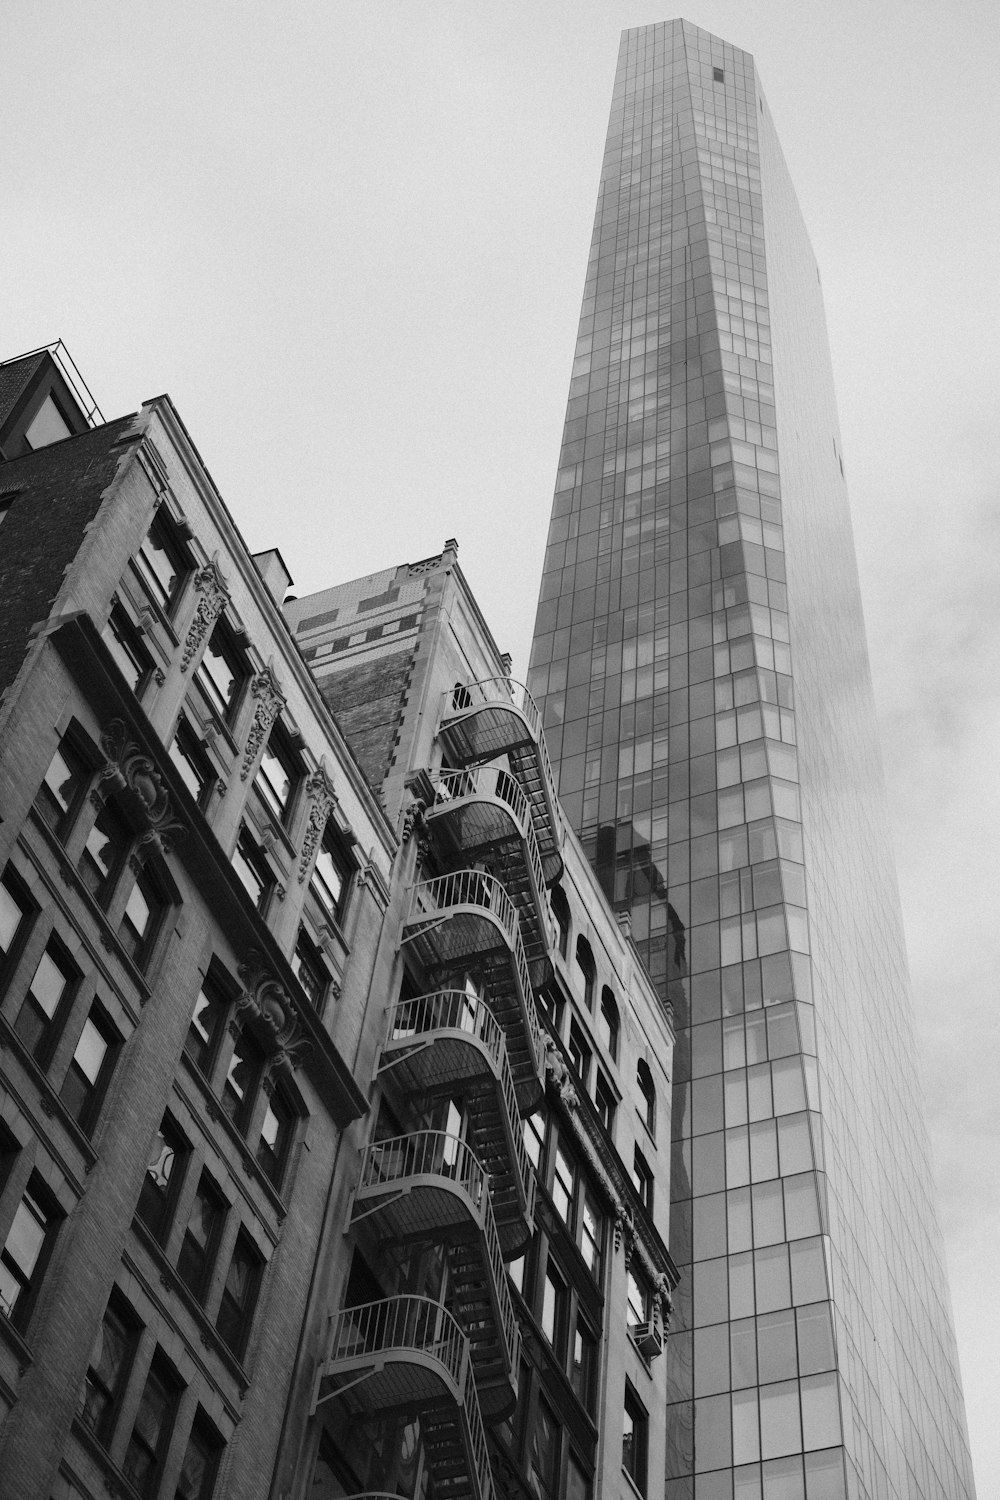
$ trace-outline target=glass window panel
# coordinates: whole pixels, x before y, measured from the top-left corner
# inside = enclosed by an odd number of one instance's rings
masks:
[[[791,1240],[820,1234],[821,1228],[815,1173],[807,1173],[784,1180],[784,1194],[786,1210],[787,1237]]]
[[[805,1500],[802,1470],[802,1460],[800,1456],[774,1458],[762,1465],[762,1490],[763,1500]]]
[[[829,1304],[825,1302],[797,1308],[798,1331],[799,1367],[801,1374],[812,1374],[834,1369],[835,1361],[832,1324]]]
[[[751,1174],[754,1183],[778,1176],[778,1157],[775,1124],[771,1118],[750,1126],[749,1135]]]
[[[32,996],[48,1018],[52,1019],[69,985],[69,978],[50,951],[46,949],[40,960],[30,986]]]
[[[758,1395],[756,1388],[734,1391],[732,1395],[733,1463],[742,1464],[755,1462],[760,1456],[760,1444],[758,1420]]]
[[[757,1384],[756,1329],[755,1321],[752,1317],[735,1321],[730,1326],[731,1359],[732,1369],[732,1384],[734,1388],[746,1387]]]
[[[75,804],[82,789],[89,780],[89,774],[86,767],[65,741],[54,754],[45,775],[38,799],[38,806],[50,827],[57,832],[63,820]]]
[[[833,1446],[841,1441],[837,1379],[835,1372],[804,1377],[801,1382],[803,1438],[803,1446],[807,1449]]]
[[[818,1238],[793,1243],[790,1247],[793,1300],[796,1305],[824,1300],[829,1296],[822,1239]]]
[[[792,1378],[797,1374],[796,1356],[795,1315],[791,1307],[783,1310],[761,1316],[757,1322],[759,1377],[761,1384]]]
[[[807,1491],[807,1500],[846,1500],[847,1492],[845,1487],[843,1457],[841,1448],[820,1452],[806,1453],[804,1461]]]
[[[782,1186],[781,1181],[770,1181],[752,1187],[753,1225],[754,1245],[767,1245],[775,1243],[785,1238],[785,1222],[783,1209]]]
[[[755,1275],[754,1256],[752,1251],[730,1257],[729,1262],[729,1281],[730,1317],[735,1319],[752,1316],[755,1309]]]
[[[758,1312],[763,1313],[790,1305],[789,1259],[787,1245],[780,1244],[756,1250],[754,1254],[757,1307]]]
[[[694,1321],[696,1325],[712,1323],[726,1318],[728,1314],[728,1265],[725,1256],[712,1260],[699,1262],[692,1266],[690,1274],[693,1282],[694,1302]]]
[[[35,415],[25,431],[25,439],[33,451],[71,436],[71,429],[62,415],[51,394],[47,394]]]
[[[798,1390],[798,1383],[792,1380],[760,1388],[761,1457],[765,1459],[792,1453],[801,1448],[801,1433]]]
[[[695,1396],[708,1395],[727,1390],[730,1384],[729,1347],[729,1332],[726,1324],[718,1324],[696,1329],[694,1334]]]
[[[732,1460],[731,1425],[730,1421],[731,1399],[729,1395],[720,1395],[700,1398],[695,1401],[695,1450],[698,1469],[716,1469],[730,1464]]]

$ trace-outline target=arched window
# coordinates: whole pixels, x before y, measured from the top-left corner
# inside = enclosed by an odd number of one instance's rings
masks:
[[[619,1032],[619,1012],[611,990],[606,985],[602,990],[599,1026],[599,1034],[612,1059],[617,1060]]]
[[[558,928],[558,946],[560,955],[565,958],[567,954],[570,923],[570,914],[568,902],[562,887],[557,884],[550,890],[550,906]]]
[[[651,1135],[655,1135],[656,1115],[656,1098],[655,1089],[650,1069],[644,1060],[640,1059],[637,1065],[637,1084],[643,1102],[638,1107]]]
[[[592,1009],[596,971],[596,967],[590,945],[584,937],[580,937],[577,942],[576,949],[576,962],[582,976],[584,989],[584,1004],[588,1010]]]

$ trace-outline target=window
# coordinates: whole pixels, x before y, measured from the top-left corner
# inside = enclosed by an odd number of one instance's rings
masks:
[[[565,958],[567,954],[570,923],[570,911],[565,894],[560,885],[554,885],[550,891],[550,906],[557,925],[558,933],[558,949],[561,956]]]
[[[132,842],[132,833],[121,814],[110,804],[105,803],[88,835],[79,864],[79,872],[86,887],[99,902],[106,905],[112,888]]]
[[[118,1413],[139,1332],[134,1319],[122,1308],[118,1307],[113,1299],[108,1305],[91,1355],[78,1414],[81,1420],[103,1444],[107,1445]]]
[[[622,1467],[642,1495],[646,1495],[647,1481],[648,1431],[648,1415],[631,1386],[626,1382],[623,1423]]]
[[[569,1298],[567,1283],[555,1268],[550,1259],[547,1266],[542,1291],[541,1325],[544,1335],[558,1357],[563,1357],[566,1334],[566,1322]]]
[[[295,1115],[281,1088],[278,1084],[273,1089],[269,1097],[256,1150],[256,1159],[273,1186],[279,1189],[294,1128]]]
[[[537,1112],[523,1120],[522,1130],[526,1153],[532,1165],[537,1171],[540,1167],[545,1139],[545,1118],[543,1113]]]
[[[566,1500],[590,1500],[592,1489],[591,1479],[584,1467],[571,1452],[568,1460],[566,1484]]]
[[[605,986],[602,990],[601,1006],[598,1027],[600,1038],[613,1061],[617,1059],[619,1033],[619,1013],[614,997],[610,989]]]
[[[122,1467],[126,1477],[142,1496],[151,1498],[155,1493],[181,1389],[179,1378],[160,1350],[156,1350],[141,1397],[132,1434],[123,1461]]]
[[[42,1279],[58,1226],[60,1215],[38,1175],[33,1173],[26,1191],[17,1208],[3,1249],[0,1253],[0,1308],[21,1332],[25,1330]]]
[[[14,1029],[27,1049],[39,1060],[44,1060],[54,1044],[57,1029],[56,1020],[60,1012],[65,1015],[65,1005],[72,993],[78,977],[61,946],[53,939],[42,954],[14,1024]]]
[[[334,828],[328,822],[317,856],[314,870],[310,882],[310,889],[319,904],[324,916],[340,923],[344,913],[352,866],[340,843]]]
[[[138,630],[121,608],[117,607],[112,610],[109,620],[101,636],[132,692],[138,695],[153,669],[152,660]]]
[[[595,1091],[595,1102],[598,1114],[605,1129],[609,1135],[613,1133],[614,1122],[617,1105],[617,1101],[612,1085],[599,1068],[597,1075]]]
[[[18,945],[19,938],[23,938],[30,907],[29,899],[12,872],[8,869],[0,883],[0,953],[6,960],[12,957]]]
[[[263,1261],[246,1236],[241,1232],[234,1249],[216,1322],[217,1329],[234,1354],[240,1356],[244,1350],[253,1316],[263,1265]]]
[[[144,870],[137,878],[130,893],[120,925],[118,934],[120,941],[134,963],[142,969],[146,966],[166,905],[153,877]]]
[[[630,1267],[627,1276],[627,1323],[630,1329],[650,1321],[651,1317],[651,1289],[640,1273]]]
[[[633,1180],[641,1202],[647,1213],[651,1215],[653,1210],[654,1182],[653,1174],[645,1158],[637,1146],[634,1151]]]
[[[185,785],[200,807],[205,805],[216,780],[216,776],[207,756],[188,723],[181,718],[169,750],[169,754]]]
[[[204,1297],[226,1211],[226,1202],[208,1174],[203,1171],[196,1193],[182,1243],[177,1265],[178,1273],[193,1295],[201,1301]]]
[[[30,449],[35,450],[72,436],[72,430],[51,393],[48,393],[25,431],[25,439]]]
[[[199,1407],[196,1414],[185,1452],[175,1494],[175,1500],[210,1500],[214,1486],[224,1445],[218,1433]]]
[[[589,1078],[592,1053],[582,1031],[574,1020],[570,1027],[569,1050],[571,1061],[581,1083],[586,1090]]]
[[[275,724],[263,752],[254,785],[265,804],[279,822],[285,822],[289,813],[295,789],[301,774],[299,762],[291,746],[287,733],[279,722]]]
[[[229,999],[210,975],[202,985],[196,1000],[186,1042],[186,1050],[204,1074],[208,1075],[211,1071],[229,1007]]]
[[[596,968],[591,948],[586,938],[580,937],[577,942],[576,953],[576,961],[582,977],[583,987],[583,1003],[588,1010],[592,1009],[594,988],[596,973]]]
[[[580,1218],[579,1237],[579,1245],[585,1261],[592,1275],[599,1283],[601,1278],[603,1243],[603,1218],[588,1188],[584,1188]]]
[[[552,1198],[557,1211],[566,1224],[571,1226],[572,1220],[574,1181],[574,1163],[560,1142],[555,1153],[552,1192]]]
[[[162,1243],[165,1238],[172,1207],[183,1171],[183,1166],[190,1149],[188,1142],[169,1114],[165,1114],[152,1145],[148,1164],[136,1210],[138,1216],[157,1240]]]
[[[241,688],[247,674],[244,659],[232,640],[226,627],[220,621],[213,631],[196,674],[197,678],[211,705],[223,720],[231,719],[239,700]]]
[[[239,1130],[245,1133],[263,1072],[264,1054],[261,1048],[245,1028],[241,1028],[234,1047],[223,1088],[222,1103],[225,1110]]]
[[[5,522],[9,513],[16,495],[20,491],[6,491],[0,497],[0,527]]]
[[[77,809],[91,777],[90,769],[68,740],[64,739],[52,758],[36,798],[35,807],[55,834],[61,835]]]
[[[232,858],[232,865],[258,910],[264,910],[275,880],[263,851],[244,825],[241,829]]]
[[[719,67],[713,67],[713,82],[724,82],[724,70]]]
[[[540,1398],[531,1432],[530,1469],[530,1482],[532,1488],[541,1500],[557,1500],[560,1462],[560,1430],[557,1420],[545,1402]]]
[[[642,1103],[639,1106],[639,1111],[651,1135],[655,1137],[656,1119],[656,1099],[655,1088],[650,1070],[646,1062],[641,1058],[637,1065],[637,1084]]]
[[[68,1111],[84,1131],[89,1132],[95,1122],[114,1064],[117,1049],[120,1039],[98,1006],[94,1006],[87,1018],[60,1092],[60,1098]]]
[[[572,1387],[576,1395],[587,1411],[593,1414],[598,1341],[595,1334],[582,1318],[578,1318],[574,1336],[570,1376]]]
[[[317,1011],[321,1011],[329,981],[329,977],[318,950],[301,927],[292,961],[292,967],[310,1003]]]
[[[189,569],[181,547],[174,536],[170,523],[161,511],[154,519],[135,559],[137,568],[150,593],[163,610],[169,614],[180,593],[184,580]]]

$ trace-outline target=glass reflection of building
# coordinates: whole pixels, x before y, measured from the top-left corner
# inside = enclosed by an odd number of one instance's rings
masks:
[[[614,904],[631,911],[632,931],[677,1024],[671,1251],[683,1274],[670,1350],[666,1500],[837,1500],[841,1497],[964,1497],[974,1492],[914,1059],[908,983],[818,273],[751,57],[683,21],[628,30],[622,40],[535,631],[530,680],[559,772],[561,801]]]

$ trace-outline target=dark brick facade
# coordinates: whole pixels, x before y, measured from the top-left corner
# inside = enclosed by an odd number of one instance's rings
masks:
[[[323,696],[343,731],[370,784],[375,788],[380,788],[391,763],[407,688],[412,671],[413,652],[409,650],[349,668],[321,682]]]

